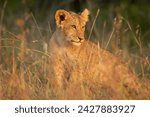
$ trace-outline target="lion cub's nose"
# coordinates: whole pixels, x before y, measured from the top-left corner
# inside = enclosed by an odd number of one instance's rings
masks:
[[[82,37],[78,37],[79,40],[82,41],[85,39]]]

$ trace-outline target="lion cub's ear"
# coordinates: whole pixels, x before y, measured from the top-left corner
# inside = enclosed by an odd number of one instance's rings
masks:
[[[64,21],[68,18],[69,14],[70,13],[64,10],[57,10],[55,16],[56,23],[57,27],[61,28],[60,27],[62,28],[63,24]]]
[[[88,20],[89,15],[90,13],[88,9],[83,9],[85,10],[81,13],[80,17],[81,15],[81,17],[85,22],[85,24]]]

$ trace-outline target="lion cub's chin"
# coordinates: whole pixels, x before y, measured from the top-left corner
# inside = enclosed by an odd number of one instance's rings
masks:
[[[80,46],[82,42],[72,42],[71,41],[72,45],[76,46]]]

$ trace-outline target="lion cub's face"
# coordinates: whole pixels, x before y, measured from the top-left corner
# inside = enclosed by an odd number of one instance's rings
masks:
[[[88,21],[88,18],[89,12],[86,8],[81,14],[77,14],[73,12],[69,12],[64,10],[57,10],[55,15],[56,23],[57,27],[64,33],[65,38],[64,38],[65,40],[63,41],[66,41],[72,44],[73,45],[80,45],[84,40],[84,34],[86,22]]]

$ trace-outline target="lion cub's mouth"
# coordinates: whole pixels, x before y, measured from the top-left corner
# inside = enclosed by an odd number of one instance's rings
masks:
[[[72,45],[79,45],[85,40],[82,39],[78,39],[80,40],[72,40],[70,41],[74,44]]]

